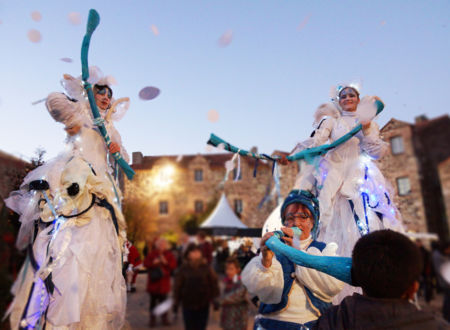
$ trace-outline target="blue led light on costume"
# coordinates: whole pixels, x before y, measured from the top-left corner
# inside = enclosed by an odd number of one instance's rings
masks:
[[[52,236],[52,241],[55,239],[59,231],[62,226],[66,221],[66,218],[62,216],[60,216],[54,220],[53,224],[54,226]]]
[[[387,192],[384,193],[387,200],[388,205],[392,204],[391,203],[391,201]]]

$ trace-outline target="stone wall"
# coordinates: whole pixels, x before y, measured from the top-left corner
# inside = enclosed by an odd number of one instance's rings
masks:
[[[384,141],[390,144],[387,152],[377,163],[381,171],[391,186],[391,195],[402,216],[403,223],[406,230],[416,232],[426,232],[427,228],[424,205],[421,187],[419,169],[412,138],[413,132],[412,125],[392,118],[381,130],[381,135]],[[409,178],[411,189],[410,193],[406,195],[400,196],[398,190],[397,178]],[[390,142],[393,137],[402,137],[404,149],[404,152],[397,154],[393,154]]]
[[[438,165],[438,170],[440,179],[443,198],[444,203],[447,222],[449,229],[450,227],[450,157]]]
[[[10,192],[14,189],[18,188],[26,172],[27,168],[30,164],[23,160],[15,157],[9,154],[0,151],[0,209],[3,205],[3,200],[8,197]]]

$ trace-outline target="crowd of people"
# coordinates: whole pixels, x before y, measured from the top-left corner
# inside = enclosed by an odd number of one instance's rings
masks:
[[[360,238],[352,251],[352,285],[360,287],[362,291],[346,297],[338,304],[332,304],[332,298],[341,291],[345,283],[328,274],[292,263],[289,259],[270,250],[264,243],[275,233],[268,233],[263,236],[260,247],[254,254],[249,240],[244,240],[237,249],[231,252],[226,239],[208,237],[201,230],[195,237],[183,234],[177,244],[171,244],[161,236],[150,243],[143,264],[146,274],[139,267],[142,276],[147,276],[147,290],[150,299],[149,327],[170,325],[175,317],[181,315],[185,329],[206,329],[211,310],[220,311],[220,326],[224,329],[248,329],[254,316],[254,329],[370,329],[386,328],[405,329],[444,329],[449,327],[445,320],[449,321],[449,281],[446,268],[450,265],[450,245],[444,245],[429,253],[419,241],[413,242],[403,234],[390,230],[377,230]],[[333,243],[326,244],[316,239],[318,209],[308,194],[294,191],[285,200],[281,209],[283,221],[283,239],[285,243],[313,256],[336,256],[337,245]],[[444,319],[416,307],[419,296],[424,303],[431,302],[437,291],[444,296],[442,314]],[[301,235],[296,238],[295,227],[301,228]]]
[[[199,231],[195,237],[190,237],[186,234],[182,234],[178,245],[169,243],[164,237],[158,237],[148,244],[146,254],[143,265],[147,274],[147,291],[150,297],[149,320],[149,327],[170,325],[170,313],[177,315],[180,309],[186,329],[206,329],[211,307],[215,310],[220,310],[220,323],[223,329],[247,329],[248,311],[250,301],[246,289],[243,285],[240,276],[241,270],[255,254],[251,250],[251,242],[247,240],[241,243],[239,247],[233,251],[228,245],[227,240],[209,238],[204,231]],[[137,267],[135,274],[143,270]]]

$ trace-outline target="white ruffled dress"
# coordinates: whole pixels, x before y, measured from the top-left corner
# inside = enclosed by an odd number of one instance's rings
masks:
[[[8,207],[20,214],[21,227],[17,243],[18,248],[25,249],[30,243],[39,269],[35,271],[27,259],[12,290],[15,297],[9,310],[12,329],[46,323],[46,329],[120,329],[124,324],[126,305],[126,287],[122,272],[122,247],[126,238],[124,218],[120,210],[120,191],[113,179],[113,170],[108,162],[105,142],[93,123],[87,103],[84,99],[74,103],[61,93],[51,93],[47,99],[47,107],[53,118],[69,127],[76,125],[82,126],[79,134],[67,138],[67,149],[54,159],[37,168],[28,174],[19,191],[13,192],[5,202]],[[105,198],[113,207],[118,221],[119,233],[116,232],[111,213],[106,208],[95,205],[84,215],[82,220],[76,217],[67,219],[61,227],[57,235],[53,235],[54,224],[46,226],[41,223],[33,243],[35,220],[40,218],[45,222],[53,220],[48,214],[44,216],[38,202],[42,197],[41,193],[28,191],[28,185],[32,180],[43,179],[49,182],[50,188],[47,192],[56,205],[59,200],[55,197],[65,192],[61,182],[61,175],[67,163],[75,157],[80,157],[88,163],[95,172],[96,184],[89,189],[100,198]],[[128,156],[122,144],[120,136],[110,120],[105,125],[112,141],[118,143],[125,160],[128,161]],[[55,289],[52,295],[48,293],[43,281],[50,272]],[[84,210],[89,204],[84,203],[72,209],[70,214],[76,214]],[[28,303],[27,314],[23,314]],[[48,263],[50,256],[53,262]]]
[[[337,252],[340,256],[350,256],[354,245],[359,238],[369,232],[385,228],[391,228],[398,231],[402,231],[400,214],[393,203],[391,189],[380,171],[372,160],[380,158],[389,146],[380,138],[378,125],[372,121],[368,130],[365,134],[361,131],[344,143],[329,152],[314,164],[307,164],[302,161],[302,168],[295,184],[296,188],[317,192],[320,205],[320,230],[317,240],[325,242],[334,242],[338,244],[339,248]],[[292,154],[296,153],[304,149],[318,146],[335,141],[353,129],[358,123],[357,112],[349,112],[338,110],[334,104],[329,103],[319,107],[315,114],[316,130],[311,138],[297,145]]]

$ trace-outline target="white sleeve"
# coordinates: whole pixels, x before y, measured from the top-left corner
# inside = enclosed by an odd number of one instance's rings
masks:
[[[305,149],[319,146],[327,142],[331,134],[331,132],[335,122],[335,118],[326,116],[320,122],[319,127],[315,129],[313,138],[311,137],[304,141],[300,142],[296,145],[294,149],[291,153],[291,156]]]
[[[388,148],[388,144],[381,139],[379,135],[379,128],[377,123],[372,121],[366,133],[363,137],[361,143],[361,149],[370,156],[375,159],[379,159],[380,157],[384,155]]]
[[[120,135],[116,128],[111,124],[109,124],[107,128],[112,142],[114,142],[118,144],[120,148],[120,153],[126,162],[129,163],[130,159],[126,149],[125,148],[122,143],[122,140]]]
[[[53,92],[47,97],[46,106],[50,114],[55,121],[62,123],[68,128],[73,127],[76,125],[82,126],[84,123],[83,116],[84,118],[83,110],[82,112],[78,103],[71,100],[63,93]]]
[[[279,303],[281,300],[284,283],[282,266],[277,259],[273,256],[271,267],[267,268],[264,267],[261,262],[261,256],[256,256],[246,265],[241,274],[241,279],[244,285],[250,294],[258,296],[261,301],[268,304],[272,304]]]
[[[329,140],[331,133],[335,123],[335,118],[326,116],[328,117],[321,120],[318,128],[314,131],[314,136],[310,139],[314,140],[310,147],[316,147],[321,145],[325,143]]]
[[[298,280],[306,286],[318,297],[326,301],[331,301],[332,298],[341,291],[345,283],[331,276],[319,271],[304,267],[296,266],[296,275]],[[332,256],[336,256],[337,244],[333,243],[328,243],[321,253],[317,248],[312,247],[306,251],[307,253],[313,255]]]

